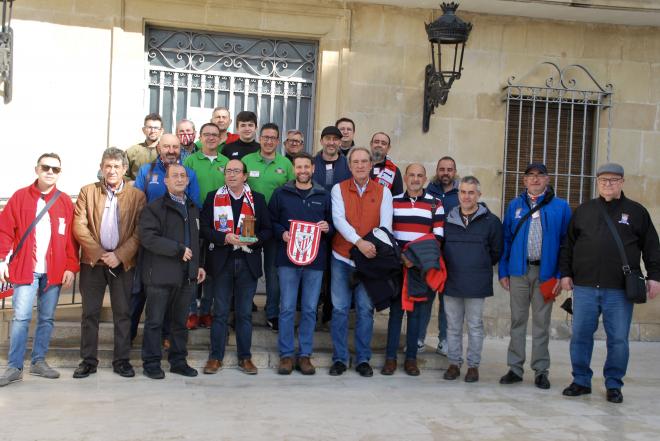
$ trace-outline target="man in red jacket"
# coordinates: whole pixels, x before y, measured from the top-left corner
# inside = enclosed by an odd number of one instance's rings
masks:
[[[0,387],[21,380],[23,376],[23,363],[34,301],[38,297],[38,321],[34,337],[30,374],[50,378],[58,378],[60,373],[48,366],[45,360],[53,327],[53,319],[61,287],[67,288],[72,284],[75,272],[79,271],[78,247],[72,235],[73,205],[68,195],[60,193],[55,186],[62,168],[58,154],[46,153],[39,157],[35,171],[38,177],[33,184],[17,191],[10,199],[0,215],[0,283],[10,282],[15,286],[12,302],[14,313],[11,330],[8,368],[0,378]],[[29,228],[43,209],[45,213],[34,226]],[[25,234],[22,247],[17,246]],[[52,205],[48,206],[54,198]]]

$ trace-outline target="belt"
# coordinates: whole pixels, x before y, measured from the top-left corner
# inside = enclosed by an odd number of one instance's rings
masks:
[[[527,260],[528,265],[540,266],[541,261],[539,260]]]

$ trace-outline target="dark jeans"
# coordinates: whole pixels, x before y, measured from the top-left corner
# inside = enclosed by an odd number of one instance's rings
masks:
[[[98,366],[98,340],[99,320],[106,288],[109,287],[114,326],[114,346],[113,365],[121,361],[128,361],[130,349],[130,312],[129,305],[131,289],[135,270],[123,271],[121,266],[111,270],[106,266],[97,265],[93,267],[87,264],[81,264],[80,277],[80,287],[82,299],[81,344],[81,357],[84,362],[94,366]]]
[[[213,320],[211,328],[211,346],[210,359],[223,360],[228,332],[228,318],[233,298],[235,306],[235,326],[238,356],[239,360],[251,358],[252,318],[252,303],[257,286],[257,279],[252,276],[244,255],[240,254],[231,254],[221,272],[213,275]]]
[[[171,367],[186,364],[188,331],[186,327],[186,322],[191,299],[197,288],[196,282],[184,281],[180,287],[148,285],[146,287],[147,298],[146,303],[146,313],[143,336],[142,353],[143,366],[146,368],[160,366],[162,356],[161,341],[162,329],[167,314],[171,319],[171,328],[170,337],[171,345],[168,352],[168,360]]]
[[[140,320],[145,307],[146,299],[145,287],[142,285],[139,292],[133,292],[131,296],[131,312],[130,335],[131,342],[136,338]],[[162,328],[162,339],[169,339],[171,323],[170,325],[171,320],[169,316],[169,311],[166,311],[166,316]]]
[[[420,322],[426,314],[430,314],[431,309],[435,298],[435,293],[432,293],[425,302],[416,302],[412,312],[406,312],[407,316],[406,342],[405,355],[405,360],[415,360],[417,357],[417,342],[419,338],[420,328]],[[389,313],[387,337],[386,360],[396,360],[400,337],[404,312],[401,303],[401,297],[397,297],[391,304]]]

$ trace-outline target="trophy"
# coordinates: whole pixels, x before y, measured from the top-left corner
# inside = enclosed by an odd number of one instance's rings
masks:
[[[258,240],[255,233],[255,224],[256,220],[254,216],[250,215],[246,215],[243,220],[241,227],[241,233],[239,237],[241,242],[248,242],[253,243]]]

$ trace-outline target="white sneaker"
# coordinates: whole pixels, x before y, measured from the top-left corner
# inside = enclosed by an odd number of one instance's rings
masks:
[[[442,340],[438,345],[436,351],[436,353],[441,355],[443,356],[447,356],[447,342],[446,340]]]
[[[11,383],[22,380],[23,375],[23,371],[19,369],[11,367],[8,367],[2,376],[0,376],[0,387],[5,386]]]
[[[417,353],[423,353],[425,350],[425,345],[424,341],[418,340],[417,345]]]

